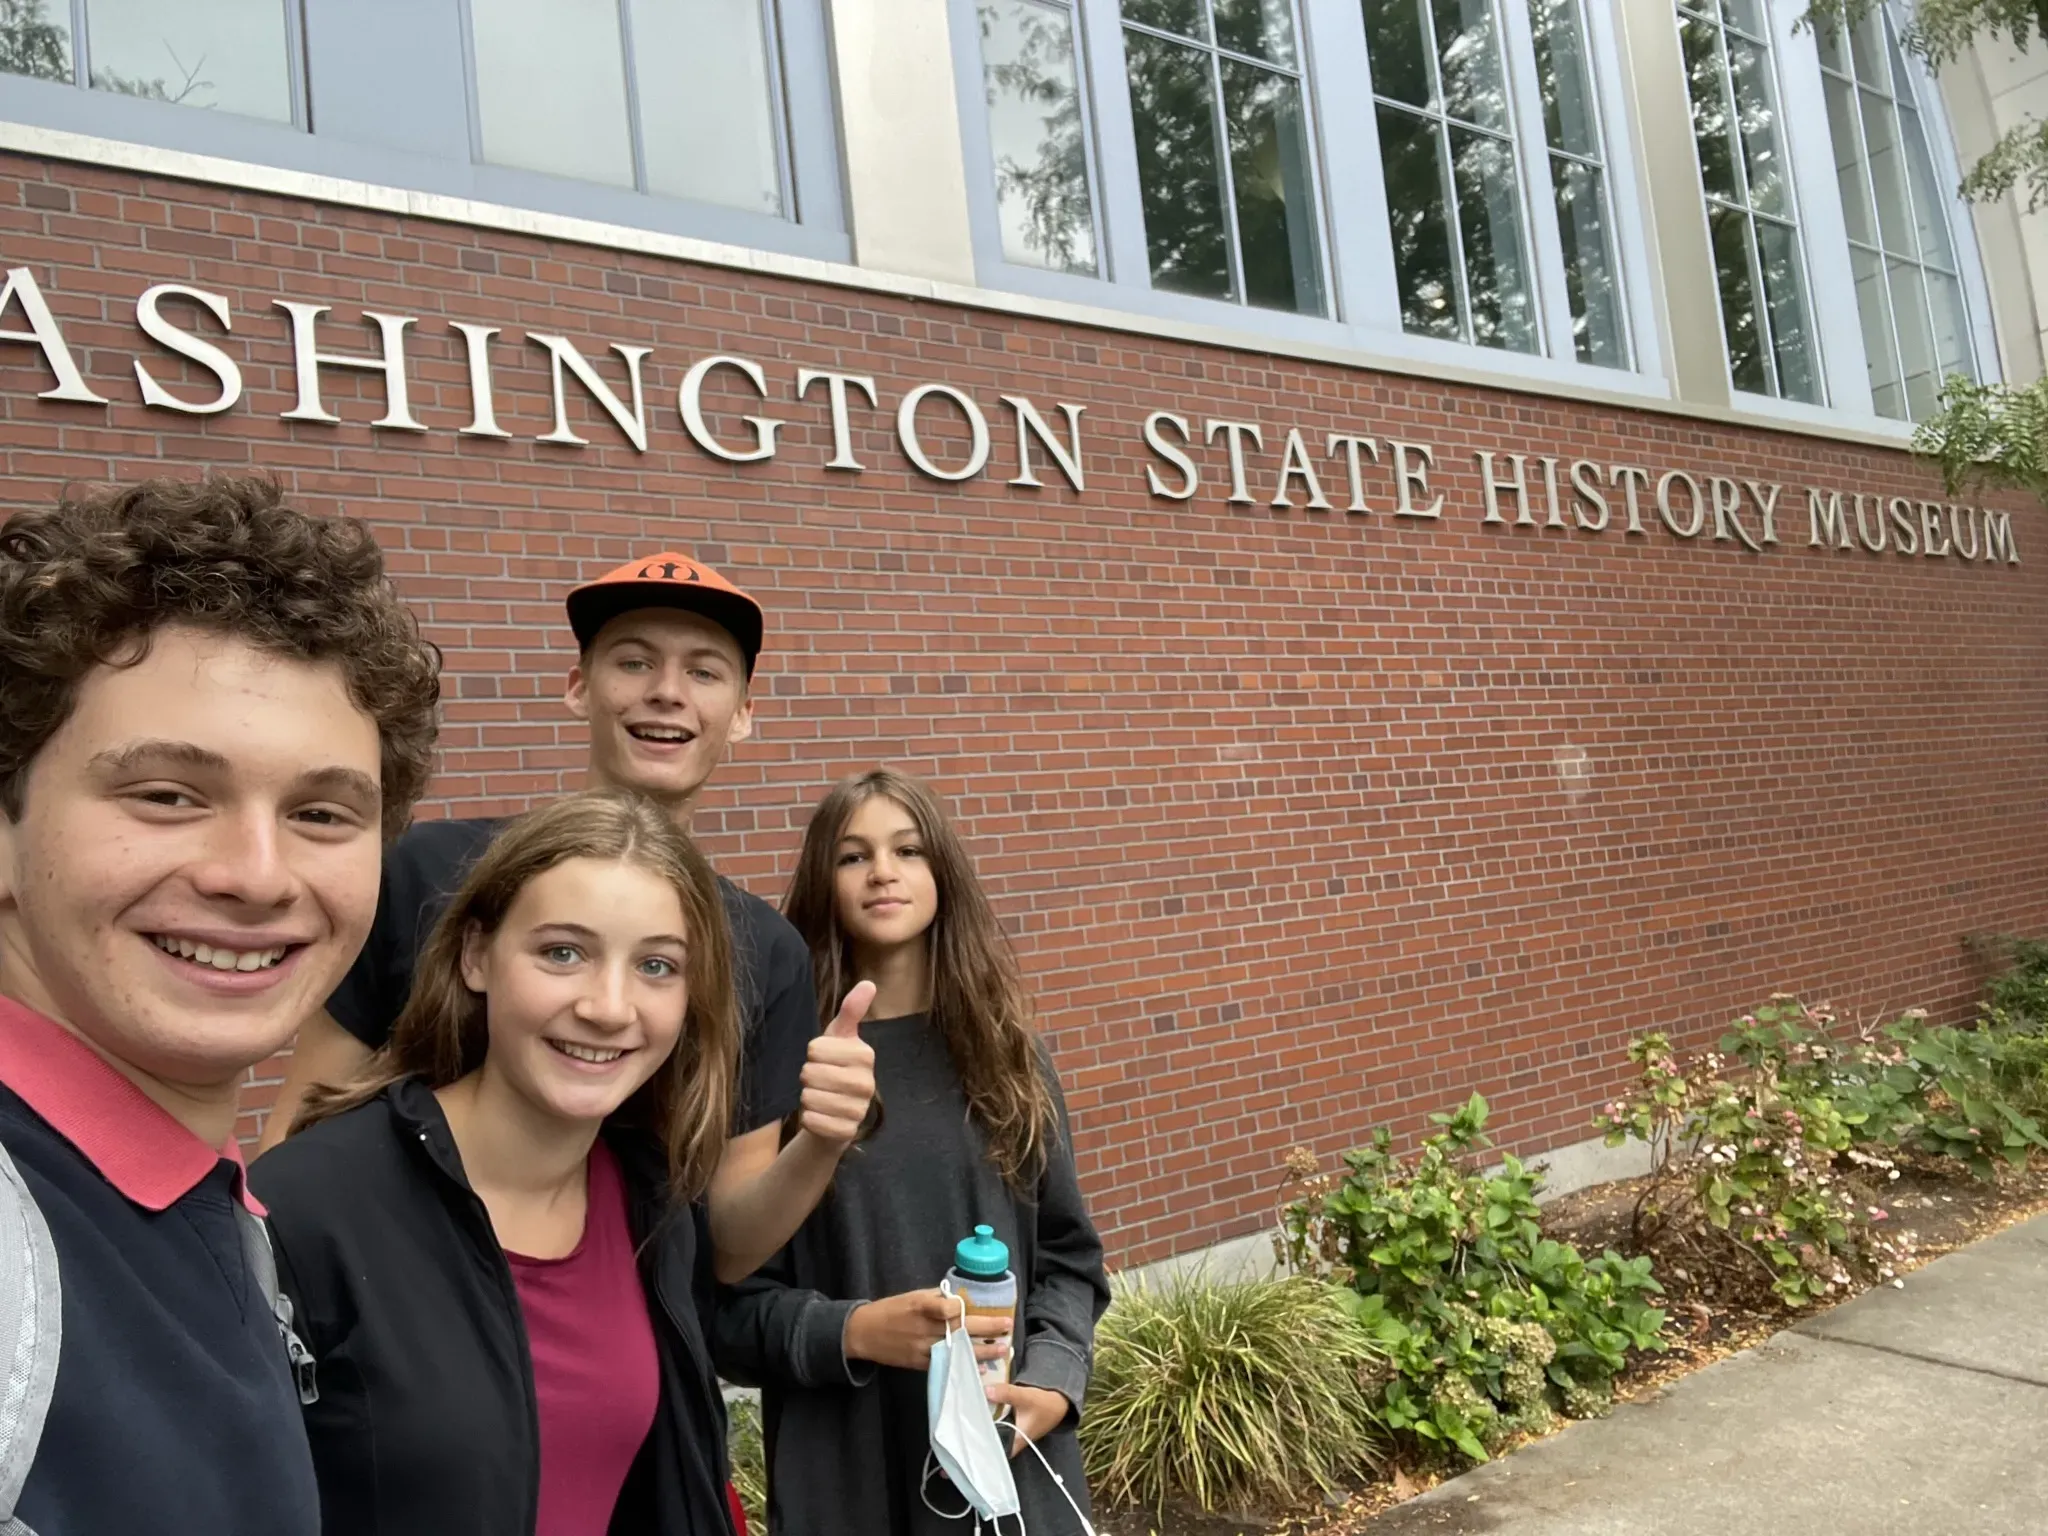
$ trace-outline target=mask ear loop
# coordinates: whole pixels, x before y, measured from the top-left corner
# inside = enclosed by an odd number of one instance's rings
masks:
[[[1023,1436],[1020,1428],[1012,1421],[1002,1421],[997,1424],[998,1429],[1009,1428],[1015,1433],[1026,1449],[1030,1450],[1054,1482],[1072,1509],[1085,1536],[1096,1536],[1096,1532],[1061,1476],[1053,1467],[1035,1442]]]

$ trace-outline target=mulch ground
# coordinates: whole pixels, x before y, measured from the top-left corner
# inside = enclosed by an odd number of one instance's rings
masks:
[[[1896,1226],[1914,1235],[1913,1268],[2048,1209],[2048,1160],[2026,1170],[2001,1169],[1993,1182],[1956,1174],[1954,1166],[1907,1162],[1888,1190],[1886,1208]],[[1711,1278],[1697,1279],[1659,1263],[1670,1320],[1665,1353],[1639,1356],[1616,1384],[1616,1400],[1634,1402],[1652,1396],[1671,1381],[1757,1344],[1819,1309],[1789,1310],[1767,1296],[1721,1294]],[[1162,1511],[1103,1510],[1096,1526],[1101,1536],[1368,1536],[1378,1515],[1442,1481],[1443,1470],[1395,1464],[1382,1476],[1348,1491],[1343,1497],[1295,1506],[1216,1513],[1172,1506]],[[1565,1196],[1545,1208],[1544,1231],[1591,1254],[1610,1247],[1629,1252],[1630,1216],[1644,1181],[1627,1179]]]

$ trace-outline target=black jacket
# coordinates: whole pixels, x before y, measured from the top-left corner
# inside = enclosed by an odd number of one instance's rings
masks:
[[[367,1104],[293,1136],[253,1165],[250,1185],[269,1208],[282,1286],[296,1308],[297,1329],[316,1357],[319,1400],[306,1409],[326,1531],[335,1536],[533,1536],[537,1514],[540,1443],[531,1362],[514,1281],[482,1202],[469,1186],[439,1101],[419,1080],[407,1078]],[[659,1353],[661,1389],[655,1423],[624,1483],[610,1536],[733,1536],[727,1505],[724,1410],[698,1309],[710,1296],[710,1246],[699,1206],[676,1210],[664,1202],[665,1159],[653,1137],[608,1127],[606,1135],[620,1163]]]

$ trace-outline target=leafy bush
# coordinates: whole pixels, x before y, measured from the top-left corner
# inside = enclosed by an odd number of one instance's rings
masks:
[[[759,1401],[751,1396],[728,1401],[729,1474],[751,1531],[766,1531],[767,1479],[765,1465],[765,1452]]]
[[[1485,1148],[1486,1102],[1476,1094],[1456,1113],[1431,1116],[1438,1127],[1411,1161],[1394,1155],[1388,1130],[1377,1130],[1371,1145],[1345,1154],[1345,1174],[1323,1177],[1312,1156],[1299,1150],[1288,1162],[1301,1193],[1283,1212],[1280,1240],[1284,1260],[1299,1273],[1330,1277],[1348,1288],[1356,1314],[1390,1350],[1393,1373],[1383,1388],[1386,1422],[1437,1449],[1451,1447],[1478,1461],[1512,1434],[1545,1429],[1556,1410],[1582,1417],[1605,1411],[1630,1350],[1661,1349],[1664,1315],[1649,1299],[1661,1290],[1646,1259],[1625,1259],[1611,1251],[1589,1261],[1573,1247],[1542,1237],[1536,1202],[1541,1177],[1510,1156],[1490,1175],[1468,1166]]]
[[[1992,1020],[2024,1030],[2048,1028],[2048,943],[2021,938],[1994,936],[1974,941],[1977,948],[1997,954],[2007,966],[1991,983],[1984,1002]]]
[[[1881,1072],[1869,1084],[1872,1105],[1843,1110],[1827,1092],[1832,1047],[1805,1039],[1805,1025],[1774,1001],[1723,1041],[1723,1050],[1680,1059],[1661,1032],[1632,1043],[1628,1056],[1642,1071],[1636,1092],[1609,1105],[1595,1121],[1612,1146],[1634,1137],[1652,1148],[1653,1170],[1632,1214],[1632,1243],[1687,1255],[1690,1267],[1742,1288],[1747,1281],[1764,1285],[1794,1308],[1868,1280],[1891,1278],[1902,1256],[1895,1241],[1877,1229],[1888,1217],[1865,1182],[1840,1172],[1836,1160],[1854,1155],[1875,1179],[1888,1182],[1897,1171],[1883,1151],[1858,1151],[1847,1114],[1864,1116],[1877,1147],[1904,1122]],[[1794,1062],[1819,1068],[1813,1075],[1787,1070]],[[1802,1036],[1784,1043],[1786,1030]]]
[[[1241,1505],[1260,1496],[1290,1498],[1312,1485],[1324,1491],[1377,1465],[1381,1429],[1374,1405],[1385,1354],[1328,1285],[1300,1277],[1227,1283],[1190,1275],[1154,1287],[1118,1283],[1114,1301],[1096,1328],[1094,1369],[1079,1436],[1091,1489],[1105,1503],[1135,1503],[1157,1509],[1171,1496],[1189,1497],[1203,1509]]]

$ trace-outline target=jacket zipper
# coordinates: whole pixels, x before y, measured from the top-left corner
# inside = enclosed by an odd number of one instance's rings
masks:
[[[489,1211],[475,1191],[462,1181],[452,1178],[433,1155],[428,1133],[420,1131],[419,1139],[433,1166],[465,1197],[472,1235],[485,1252],[498,1280],[502,1299],[507,1302],[517,1342],[524,1397],[529,1448],[525,1528],[529,1536],[537,1536],[541,1453],[536,1382],[528,1335],[511,1267],[490,1223]]]

